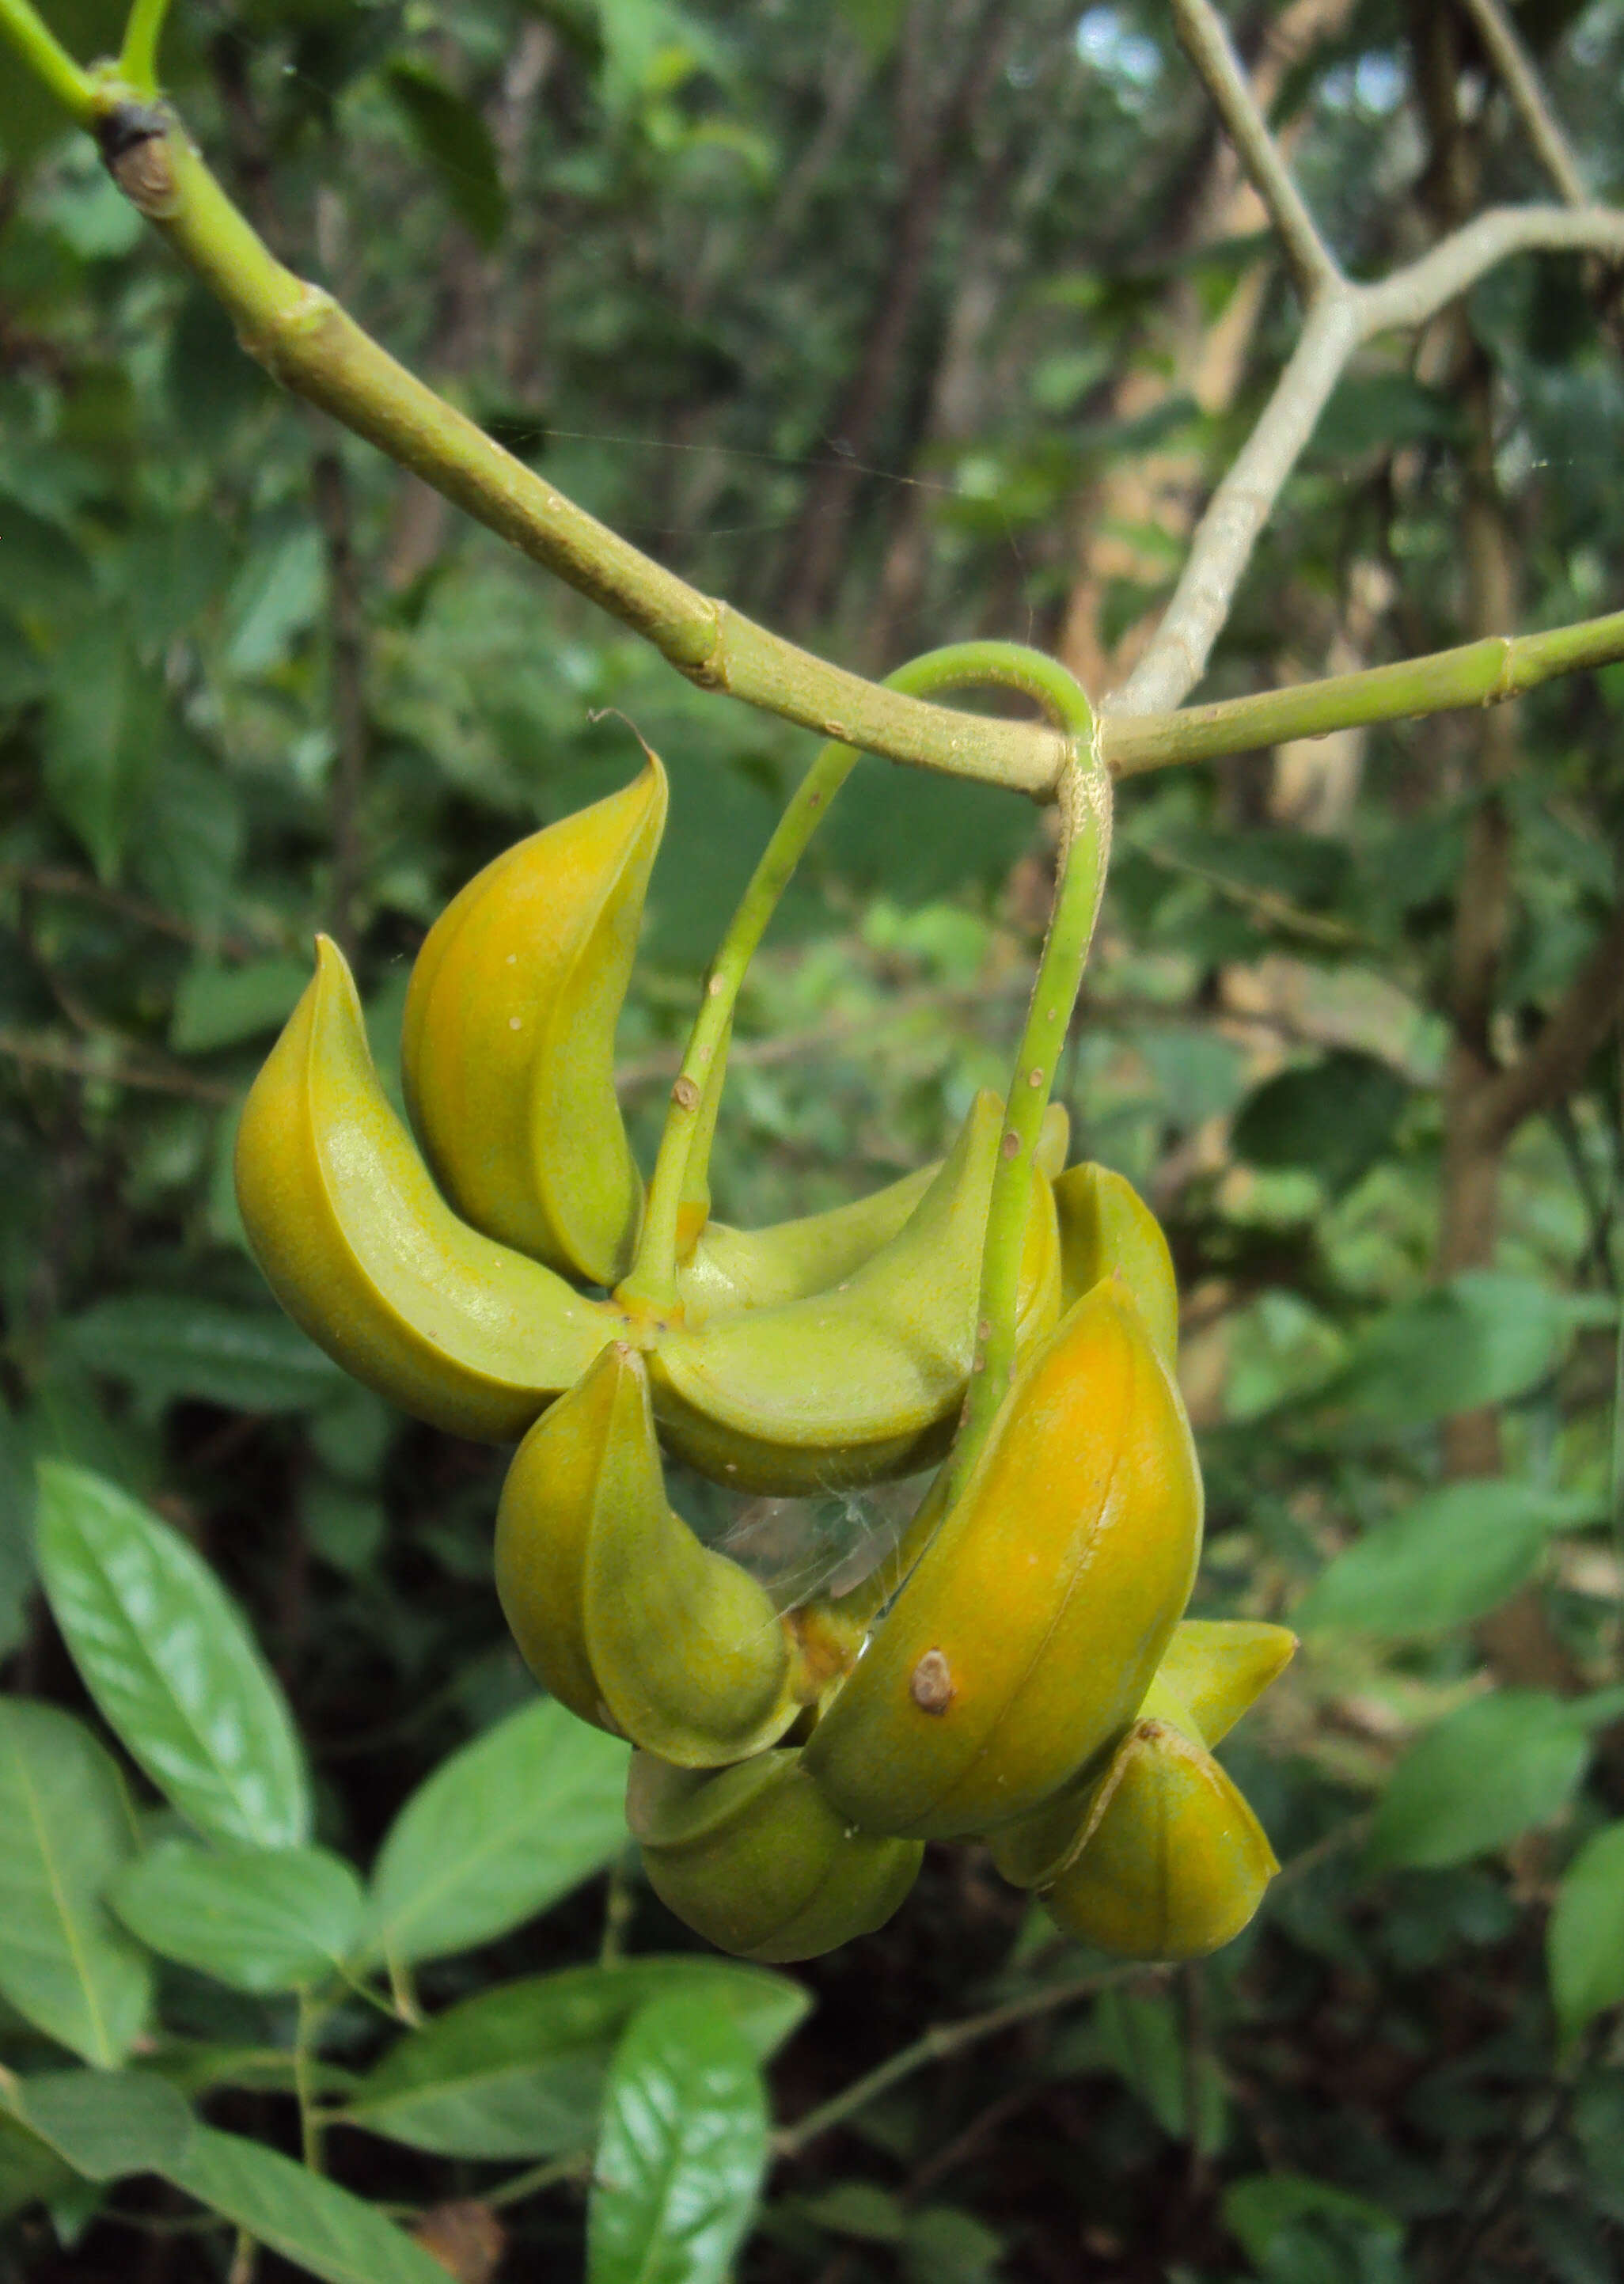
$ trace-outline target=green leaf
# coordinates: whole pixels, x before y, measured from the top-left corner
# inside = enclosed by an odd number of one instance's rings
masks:
[[[907,0],[837,0],[839,15],[857,39],[871,66],[882,63],[896,44],[907,11]]]
[[[1595,1519],[1597,1502],[1504,1478],[1453,1482],[1423,1497],[1388,1522],[1370,1531],[1333,1560],[1293,1615],[1302,1630],[1342,1627],[1401,1639],[1450,1631],[1495,1607],[1523,1584],[1537,1567],[1550,1529]]]
[[[287,1019],[310,979],[307,965],[283,959],[266,959],[231,968],[199,961],[182,977],[174,1003],[169,1035],[171,1046],[180,1053],[207,1052],[278,1029]]]
[[[500,239],[508,207],[491,137],[480,113],[429,69],[412,59],[397,59],[384,74],[384,85],[402,115],[423,157],[434,170],[449,204],[481,245],[488,249]]]
[[[1369,1852],[1371,1864],[1380,1867],[1448,1866],[1494,1850],[1560,1813],[1581,1779],[1590,1751],[1582,1707],[1534,1690],[1506,1690],[1472,1701],[1440,1722],[1413,1746],[1396,1768],[1376,1810]]]
[[[258,2142],[199,2126],[183,2161],[163,2169],[176,2187],[221,2214],[255,2240],[329,2284],[446,2284],[446,2270],[371,2204]]]
[[[614,2045],[635,2012],[659,1995],[689,1991],[734,2022],[753,2056],[763,2061],[802,2020],[811,2001],[799,1985],[767,1969],[702,1958],[647,1956],[605,1967],[582,1967],[509,1983],[467,1999],[398,2044],[365,2081],[347,2113],[347,2122],[436,2155],[466,2157],[540,2157],[581,2146],[589,2136]]]
[[[46,750],[45,782],[52,810],[85,847],[100,878],[109,880],[118,873],[132,822],[167,727],[162,690],[131,658],[121,625],[101,615],[66,641],[51,661],[50,739]]]
[[[325,1979],[353,1946],[364,1909],[360,1881],[347,1862],[320,1848],[203,1850],[179,1841],[160,1845],[114,1881],[108,1897],[120,1918],[150,1949],[240,1990],[255,1992],[294,1990]]]
[[[343,1383],[340,1369],[289,1319],[272,1310],[247,1310],[167,1294],[141,1293],[109,1297],[59,1326],[57,1336],[65,1353],[89,1369],[130,1381],[154,1407],[183,1396],[259,1414],[301,1410],[330,1398]]]
[[[1224,2224],[1258,2269],[1270,2278],[1351,2273],[1399,2280],[1391,2264],[1402,2245],[1402,2227],[1385,2209],[1333,2185],[1284,2171],[1248,2176],[1231,2183],[1221,2199]],[[1327,2268],[1324,2258],[1325,2239],[1374,2240],[1373,2249],[1385,2262],[1380,2270]],[[1300,2265],[1292,2269],[1292,2258],[1300,2257]]]
[[[83,2178],[102,2181],[137,2173],[167,2172],[184,2157],[198,2127],[183,2097],[161,2077],[145,2072],[80,2070],[51,2073],[14,2082],[8,2106],[16,2117]]]
[[[310,1814],[308,1779],[288,1707],[239,1615],[207,1565],[174,1529],[105,1480],[59,1462],[40,1467],[38,1544],[43,1581],[55,1616],[89,1691],[130,1753],[183,1815],[207,1832],[265,1848],[293,1847],[308,1838]]]
[[[247,835],[244,803],[237,789],[199,741],[186,734],[175,739],[160,758],[145,787],[129,842],[131,871],[149,894],[165,907],[184,915],[207,936],[217,930],[228,914],[233,881]]]
[[[1624,1820],[1597,1832],[1578,1852],[1564,1876],[1547,1928],[1547,1957],[1553,2004],[1565,2037],[1572,2039],[1600,2012],[1624,2002]]]
[[[150,1963],[108,1914],[100,1898],[107,1880],[136,1852],[137,1834],[128,1798],[113,1759],[78,1721],[54,1707],[19,1699],[0,1700],[0,1991],[35,2027],[103,2069],[121,2061],[146,2025],[152,1996]]]
[[[257,546],[235,580],[225,606],[227,625],[223,662],[227,673],[250,678],[264,675],[283,661],[294,640],[317,621],[324,598],[326,576],[319,533],[302,520]]]
[[[1415,1426],[1515,1397],[1549,1376],[1560,1360],[1576,1320],[1568,1297],[1531,1279],[1474,1271],[1433,1292],[1392,1310],[1365,1332],[1334,1381],[1315,1392],[1314,1404],[1387,1428]]]
[[[1200,2057],[1194,2137],[1188,2119],[1191,2071],[1184,2033],[1173,1998],[1165,1992],[1135,1992],[1125,1989],[1105,1991],[1096,2007],[1093,2026],[1099,2055],[1142,2100],[1163,2130],[1172,2139],[1195,2139],[1202,2154],[1214,2157],[1222,2148],[1228,2131],[1223,2077],[1209,2057]]]
[[[27,1604],[35,1576],[31,1539],[34,1498],[33,1471],[23,1435],[0,1394],[0,1660],[6,1656],[22,1642],[27,1626]]]
[[[1005,2249],[1003,2239],[972,2213],[953,2206],[935,2204],[911,2216],[903,2244],[902,2266],[910,2284],[989,2284]]]
[[[622,1803],[629,1751],[624,1744],[576,1721],[558,1703],[543,1701],[519,1709],[441,1764],[404,1806],[386,1836],[374,1871],[362,1956],[405,1963],[467,1949],[490,1940],[534,1915],[613,1859],[626,1842]]]
[[[1231,1136],[1238,1157],[1265,1169],[1300,1167],[1317,1174],[1333,1197],[1348,1190],[1386,1152],[1411,1090],[1388,1064],[1353,1050],[1337,1050],[1312,1066],[1288,1070],[1265,1082],[1241,1107]]]
[[[722,2284],[753,2218],[768,2157],[768,2102],[759,2067],[736,2024],[699,1996],[678,1993],[654,1999],[633,2018],[612,2063],[589,2205],[587,2284]]]
[[[78,2178],[58,2155],[34,2134],[0,2109],[0,2221],[9,2219],[29,2206],[66,2192]]]

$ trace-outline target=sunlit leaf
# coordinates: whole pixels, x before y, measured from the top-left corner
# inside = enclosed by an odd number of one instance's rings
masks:
[[[105,1480],[59,1462],[42,1462],[37,1533],[42,1576],[53,1612],[91,1695],[135,1759],[182,1813],[204,1830],[265,1848],[293,1847],[308,1838],[310,1817],[308,1778],[287,1705],[240,1616],[209,1568],[174,1529]]]
[[[633,2018],[612,2063],[589,2205],[588,2284],[722,2284],[753,2215],[768,2155],[768,2112],[761,2070],[735,2022],[707,1999],[691,1991],[653,1999]]]
[[[407,1962],[474,1947],[530,1918],[612,1860],[625,1844],[623,1802],[628,1747],[576,1720],[553,1701],[525,1706],[443,1763],[407,1803],[386,1837],[372,1878],[362,1954]]]
[[[697,1957],[637,1957],[606,1967],[582,1967],[499,1986],[464,2001],[397,2045],[366,2080],[347,2113],[350,2122],[435,2154],[470,2157],[537,2157],[581,2146],[597,2111],[613,2048],[633,2014],[655,1996],[686,1991],[732,2021],[757,2061],[765,2060],[802,2019],[811,2001],[798,1984],[765,1968]]]

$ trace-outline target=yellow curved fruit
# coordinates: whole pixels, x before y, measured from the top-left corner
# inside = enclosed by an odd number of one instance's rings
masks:
[[[605,1349],[583,1378],[530,1430],[510,1468],[498,1510],[495,1557],[498,1594],[522,1654],[543,1686],[579,1716],[683,1767],[714,1767],[761,1751],[784,1733],[800,1710],[792,1633],[759,1584],[724,1555],[705,1548],[668,1504],[641,1357],[619,1342]]]
[[[1084,1295],[1017,1375],[980,1458],[808,1742],[806,1764],[841,1812],[864,1829],[941,1838],[987,1833],[1033,1809],[1122,1735],[1137,1711],[1191,1591],[1200,1540],[1202,1490],[1192,1441],[1176,1390],[1128,1292],[1113,1278]]]
[[[465,1227],[441,1200],[376,1078],[353,979],[337,946],[319,937],[316,974],[249,1092],[236,1142],[236,1188],[252,1250],[282,1305],[316,1341],[356,1378],[414,1415],[454,1433],[492,1441],[515,1440],[613,1336],[616,1322],[602,1304],[585,1300],[550,1271]]]
[[[1252,1809],[1210,1752],[1168,1721],[1149,1717],[1136,1724],[1113,1761],[1095,1801],[1088,1829],[1066,1868],[1042,1894],[1043,1904],[1062,1930],[1125,1958],[1173,1960],[1205,1955],[1231,1940],[1252,1919],[1279,1864]]]
[[[664,770],[654,756],[629,786],[543,829],[499,856],[461,891],[425,938],[409,985],[402,1038],[402,1075],[411,1116],[435,1174],[456,1208],[480,1232],[573,1276],[610,1285],[629,1267],[642,1210],[643,1187],[626,1138],[613,1079],[614,1030],[634,958],[646,885],[663,828],[668,800]]]
[[[1296,1638],[1288,1629],[1258,1621],[1183,1621],[1176,1627],[1140,1709],[1139,1717],[1169,1723],[1195,1742],[1214,1747],[1283,1670],[1296,1649]],[[1020,1819],[990,1834],[988,1847],[1000,1873],[1017,1886],[1042,1889],[1052,1885],[1077,1856],[1091,1826],[1102,1785],[1109,1775],[1113,1756],[1109,1749],[1086,1766],[1073,1781]]]
[[[798,1750],[783,1747],[713,1773],[699,1776],[668,1768],[647,1754],[633,1755],[627,1795],[627,1819],[655,1892],[683,1922],[724,1952],[761,1962],[785,1963],[817,1956],[882,1925],[897,1910],[917,1876],[924,1850],[917,1842],[855,1833],[844,1825],[806,1771]]]
[[[938,1160],[869,1195],[834,1208],[752,1231],[707,1221],[678,1270],[677,1288],[685,1325],[691,1329],[723,1312],[776,1307],[826,1290],[849,1277],[902,1230],[942,1169]],[[1061,1105],[1049,1106],[1035,1159],[1040,1170],[1052,1182],[1064,1163],[1070,1120]]]
[[[1081,1163],[1060,1174],[1054,1185],[1061,1248],[1063,1306],[1068,1307],[1102,1277],[1113,1272],[1121,1276],[1139,1308],[1153,1341],[1171,1369],[1176,1363],[1179,1311],[1175,1276],[1166,1238],[1153,1215],[1123,1177],[1099,1164]]]
[[[719,1316],[699,1327],[662,1330],[649,1353],[655,1414],[668,1449],[715,1481],[740,1490],[790,1496],[863,1485],[927,1466],[949,1443],[972,1361],[982,1234],[1003,1121],[997,1097],[980,1094],[949,1157],[900,1232],[834,1287],[778,1305]],[[1058,1248],[1050,1185],[1035,1168],[1022,1264],[1018,1336],[1023,1349],[1050,1327],[1058,1306]]]

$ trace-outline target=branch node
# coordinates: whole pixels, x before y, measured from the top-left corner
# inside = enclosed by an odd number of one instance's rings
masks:
[[[164,220],[176,213],[179,197],[168,142],[176,122],[164,106],[125,100],[115,103],[96,121],[95,135],[103,163],[117,188],[144,215],[154,220]]]

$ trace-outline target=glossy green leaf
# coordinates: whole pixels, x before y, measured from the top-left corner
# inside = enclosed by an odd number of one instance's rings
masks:
[[[308,1838],[310,1815],[308,1778],[287,1705],[238,1613],[207,1566],[171,1527],[104,1479],[56,1462],[41,1463],[37,1537],[42,1575],[53,1612],[90,1694],[134,1757],[180,1811],[203,1830],[264,1848],[293,1847]]]
[[[588,2284],[722,2284],[753,2216],[768,2155],[768,2109],[761,2070],[738,2027],[726,2014],[696,1993],[678,1993],[656,1998],[634,2016],[611,2065],[588,2213]]]
[[[408,1802],[387,1834],[373,1873],[362,1955],[407,1962],[468,1949],[508,1931],[610,1863],[626,1843],[622,1806],[629,1748],[577,1721],[552,1700],[524,1707],[444,1762]]]
[[[1376,1809],[1369,1857],[1378,1867],[1437,1866],[1458,1863],[1503,1846],[1527,1829],[1557,1817],[1576,1790],[1590,1754],[1586,1727],[1572,1704],[1535,1690],[1508,1690],[1472,1701],[1426,1733],[1399,1763]]]
[[[1624,1820],[1597,1832],[1578,1852],[1564,1876],[1547,1928],[1547,1957],[1553,2004],[1565,2036],[1574,2038],[1598,2012],[1624,2003]]]
[[[292,1990],[324,1980],[354,1945],[364,1907],[360,1881],[347,1862],[320,1848],[204,1850],[178,1841],[162,1844],[120,1874],[108,1893],[118,1917],[152,1950],[240,1990],[257,1992]]]
[[[181,2094],[160,2077],[146,2072],[81,2070],[50,2073],[17,2081],[6,2102],[13,2115],[81,2176],[98,2181],[145,2172],[167,2172],[183,2159],[197,2129],[191,2112]]]
[[[331,2181],[258,2142],[199,2126],[183,2161],[164,2169],[174,2185],[233,2223],[257,2241],[328,2284],[446,2284],[446,2270],[374,2207]]]
[[[137,1850],[134,1819],[119,1772],[108,1754],[79,1722],[57,1708],[16,1698],[0,1700],[0,1993],[28,2021],[69,2050],[105,2069],[122,2061],[146,2025],[152,1998],[151,1965],[113,1919],[100,1898],[107,1881]]]
[[[65,1353],[91,1371],[128,1381],[152,1407],[183,1396],[252,1412],[278,1412],[305,1409],[331,1399],[343,1385],[340,1369],[290,1320],[272,1309],[238,1309],[180,1295],[135,1293],[105,1299],[63,1323],[56,1335]]]
[[[1496,1607],[1533,1575],[1551,1529],[1592,1520],[1597,1503],[1506,1478],[1453,1482],[1423,1497],[1391,1521],[1366,1533],[1333,1560],[1292,1616],[1300,1629],[1348,1628],[1399,1639],[1446,1631]]]
[[[811,2000],[800,1985],[768,1969],[703,1958],[647,1956],[605,1967],[582,1967],[504,1985],[464,2001],[396,2045],[362,2086],[347,2114],[351,2123],[437,2155],[468,2157],[537,2157],[581,2146],[590,2136],[613,2046],[633,2014],[656,1996],[689,1992],[734,2022],[754,2058],[764,2061],[804,2017]]]

